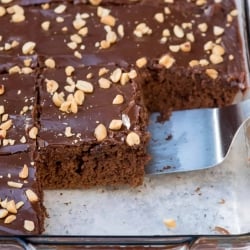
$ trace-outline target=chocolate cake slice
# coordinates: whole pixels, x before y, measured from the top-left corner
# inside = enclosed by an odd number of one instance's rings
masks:
[[[14,234],[13,235],[39,234],[45,229],[43,228],[45,211],[42,204],[43,198],[41,187],[39,182],[36,177],[36,172],[32,158],[32,156],[27,152],[18,153],[7,155],[0,155],[0,160],[1,164],[0,171],[0,235]]]
[[[133,79],[136,75],[134,70],[128,72],[116,66],[106,65],[105,67],[97,66],[78,68],[69,67],[58,69],[45,69],[41,75],[40,98],[40,113],[39,149],[37,153],[38,177],[44,188],[72,188],[97,185],[119,185],[123,184],[138,185],[143,183],[144,167],[148,159],[146,148],[148,139],[146,110],[143,104],[140,85],[136,84]]]
[[[36,93],[35,88],[36,77],[34,73],[27,75],[14,73],[16,74],[4,74],[0,75],[0,85],[1,89],[0,102],[0,154],[11,154],[16,152],[20,152],[27,151],[30,146],[33,147],[35,146],[35,142],[36,136],[38,130],[34,120],[33,121],[34,110],[34,106],[36,102]]]
[[[43,230],[43,222],[45,213],[42,203],[43,197],[40,183],[36,178],[36,167],[35,169],[32,153],[35,147],[36,132],[37,130],[33,117],[33,108],[36,102],[35,81],[35,74],[32,73],[28,75],[20,74],[6,74],[0,75],[0,143],[0,233],[1,235],[12,234],[18,235],[27,234],[40,234]]]

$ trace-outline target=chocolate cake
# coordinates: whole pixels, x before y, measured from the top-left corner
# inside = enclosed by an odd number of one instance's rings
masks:
[[[75,68],[72,77],[67,76],[67,69],[45,69],[41,72],[40,93],[40,129],[38,139],[39,144],[38,159],[38,176],[45,188],[72,188],[97,185],[111,185],[128,184],[136,186],[142,183],[145,163],[147,159],[146,145],[148,140],[148,134],[146,130],[147,122],[147,113],[142,100],[142,92],[140,86],[133,81],[133,71],[125,72],[120,68],[110,65],[105,67],[92,66],[81,68]],[[124,84],[118,83],[119,78],[126,76]]]
[[[0,155],[1,166],[0,171],[0,197],[1,201],[0,206],[0,234],[12,234],[16,235],[31,234],[39,234],[43,231],[44,211],[42,204],[42,197],[43,197],[39,181],[36,180],[36,172],[32,158],[27,152],[18,153],[9,155]]]
[[[238,13],[234,1],[206,0],[166,0],[162,1],[150,0],[70,0],[66,1],[52,0],[1,0],[0,10],[0,30],[0,136],[1,140],[0,153],[0,172],[4,176],[1,180],[6,187],[1,190],[1,208],[7,213],[0,222],[3,233],[40,233],[43,228],[43,219],[45,211],[42,205],[42,197],[41,188],[80,188],[101,185],[127,185],[136,186],[142,184],[144,175],[144,168],[150,158],[147,152],[149,137],[147,130],[149,112],[160,112],[165,119],[169,118],[172,110],[209,107],[221,107],[233,103],[236,96],[243,94],[246,89],[244,58],[237,17]],[[14,214],[5,207],[8,200],[16,207],[20,199],[26,204]],[[7,193],[6,178],[13,178],[21,188]],[[30,186],[38,198],[35,204],[27,202],[27,197],[23,195]],[[32,173],[24,180],[20,179],[17,174],[25,163]],[[5,221],[9,215],[15,215],[16,220],[7,225]],[[27,224],[32,225],[32,230],[27,230]],[[15,231],[17,224],[20,231]]]

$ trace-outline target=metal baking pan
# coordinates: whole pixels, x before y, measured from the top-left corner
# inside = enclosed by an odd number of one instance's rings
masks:
[[[55,190],[45,191],[44,202],[49,216],[45,222],[45,230],[44,235],[38,237],[0,238],[1,249],[82,249],[86,247],[92,249],[117,249],[121,248],[138,249],[153,246],[157,249],[179,249],[183,250],[190,249],[250,249],[250,196],[249,192],[250,184],[250,120],[240,130],[225,162],[214,168],[200,171],[152,176],[146,176],[144,185],[136,188],[95,188],[84,190]],[[240,10],[239,18],[245,43],[246,61],[249,61],[248,49],[250,28],[250,0],[236,0]]]

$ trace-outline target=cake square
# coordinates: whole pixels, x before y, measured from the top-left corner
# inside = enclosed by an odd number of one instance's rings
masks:
[[[0,75],[0,85],[2,90],[2,94],[0,96],[0,143],[1,141],[0,150],[0,154],[20,152],[26,151],[30,147],[35,147],[35,142],[36,136],[32,135],[32,133],[37,133],[37,127],[33,116],[35,115],[34,106],[37,100],[36,93],[36,73],[26,74],[16,74],[4,74]]]
[[[79,188],[96,185],[120,185],[124,184],[137,185],[142,184],[144,173],[144,168],[148,158],[146,147],[148,139],[147,124],[147,113],[141,97],[141,87],[130,78],[135,78],[135,71],[128,72],[114,65],[106,67],[97,66],[80,68],[74,68],[69,75],[68,67],[59,69],[46,69],[41,73],[40,100],[40,130],[38,136],[39,148],[36,159],[38,170],[38,176],[44,188]]]
[[[14,235],[39,234],[43,231],[43,227],[45,212],[44,208],[42,204],[43,198],[41,187],[36,178],[36,172],[31,154],[27,152],[21,152],[16,154],[6,155],[0,155],[0,163],[1,161],[0,173],[0,235],[6,235],[10,234]]]

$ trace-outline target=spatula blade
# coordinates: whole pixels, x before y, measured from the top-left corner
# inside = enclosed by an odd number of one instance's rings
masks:
[[[152,158],[146,168],[146,174],[159,174],[177,172],[182,172],[203,169],[217,165],[222,162],[225,156],[225,151],[221,143],[221,138],[218,117],[218,109],[195,109],[193,110],[177,111],[173,112],[169,120],[161,123],[157,122],[158,113],[151,114],[150,121],[149,130],[151,134],[151,138],[148,149]]]

